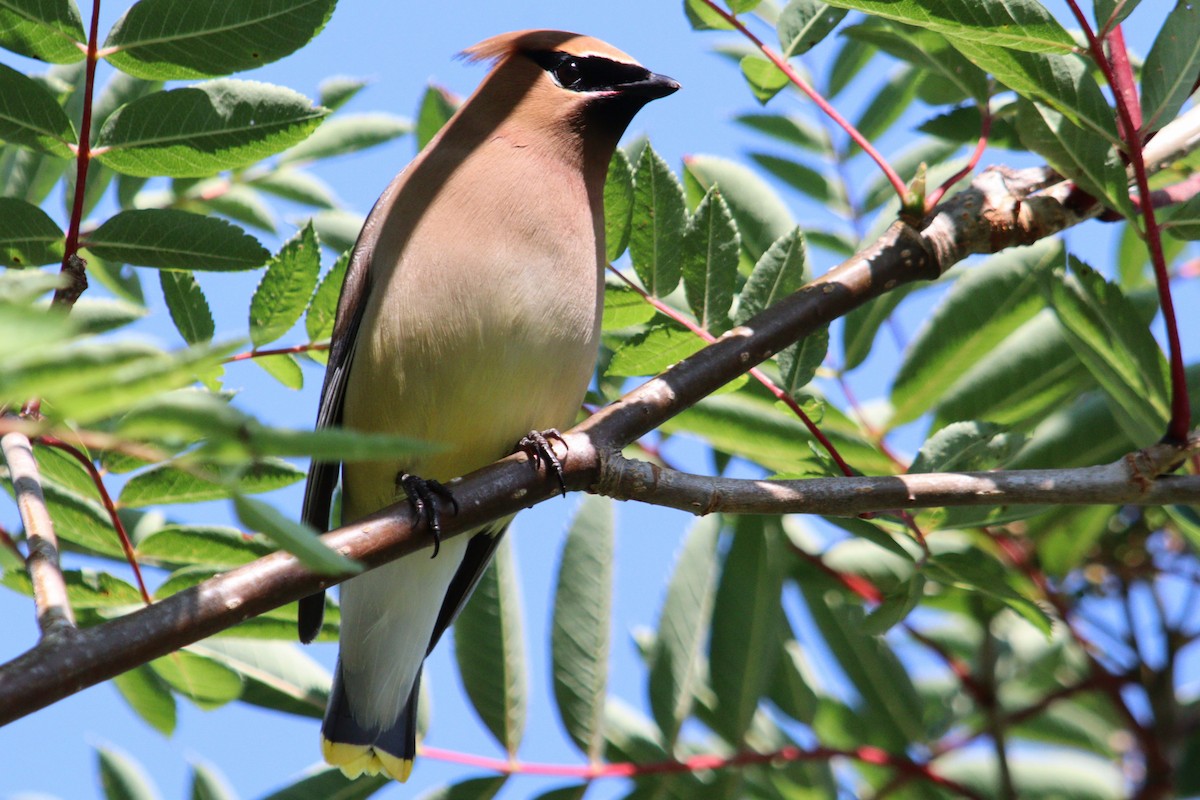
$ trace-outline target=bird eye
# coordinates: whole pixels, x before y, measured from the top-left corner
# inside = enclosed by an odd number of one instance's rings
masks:
[[[575,58],[566,60],[553,70],[553,74],[558,83],[565,88],[571,88],[580,81],[582,77],[580,67]]]

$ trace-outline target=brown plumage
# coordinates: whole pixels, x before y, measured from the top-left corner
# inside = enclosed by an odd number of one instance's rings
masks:
[[[522,31],[495,36],[465,51],[467,59],[495,62],[483,82],[429,145],[387,188],[374,207],[355,246],[339,303],[317,424],[410,436],[441,444],[444,450],[400,462],[353,462],[342,466],[344,520],[356,520],[398,500],[397,473],[444,481],[506,456],[527,432],[572,424],[594,368],[600,330],[605,244],[602,194],[607,167],[620,136],[642,104],[677,90],[676,82],[649,72],[627,55],[597,39],[559,31]],[[415,751],[415,714],[422,661],[466,602],[507,522],[444,541],[436,558],[408,557],[345,582],[341,591],[341,647],[334,685],[322,730],[324,757],[350,775],[382,772],[406,780]],[[313,463],[306,492],[304,519],[324,530],[340,464]],[[320,628],[321,595],[301,601],[301,639],[310,641]]]

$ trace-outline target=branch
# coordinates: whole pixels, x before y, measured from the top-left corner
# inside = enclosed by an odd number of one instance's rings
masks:
[[[993,168],[929,215],[919,229],[897,220],[879,240],[848,261],[585,420],[567,438],[569,453],[561,454],[569,489],[587,489],[600,481],[600,451],[617,449],[639,438],[793,342],[872,299],[906,282],[935,278],[967,255],[998,251],[1049,236],[1100,213],[1099,205],[1069,205],[1070,187],[1046,168],[1017,171]],[[341,580],[309,573],[291,554],[279,552],[209,580],[128,615],[42,643],[0,668],[0,726],[75,692]],[[450,483],[461,511],[441,522],[443,538],[472,530],[559,494],[556,482],[530,469],[526,455],[518,454]],[[407,504],[399,504],[322,537],[329,546],[371,568],[431,545],[428,535],[413,531],[413,519]],[[1200,136],[1199,106],[1165,127],[1147,148],[1147,163],[1158,165],[1194,147]],[[1180,479],[1154,479],[1147,493],[1155,498]],[[908,476],[895,485],[923,478]]]
[[[7,462],[21,518],[25,527],[29,550],[27,565],[32,585],[37,618],[43,637],[42,642],[48,644],[60,641],[74,629],[75,623],[59,561],[58,544],[44,498],[38,468],[29,438],[19,433],[9,433],[0,438],[0,447]]]

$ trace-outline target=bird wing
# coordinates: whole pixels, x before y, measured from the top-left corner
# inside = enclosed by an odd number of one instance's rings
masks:
[[[331,342],[331,347],[320,398],[316,423],[316,429],[338,427],[342,424],[345,393],[358,333],[370,292],[370,267],[378,238],[378,229],[386,218],[406,170],[396,177],[374,205],[355,244],[339,298]],[[314,459],[309,467],[301,517],[304,522],[319,531],[328,531],[333,492],[338,482],[341,463],[336,461],[319,461]],[[298,623],[299,640],[303,643],[310,643],[320,631],[324,612],[324,590],[299,600]]]

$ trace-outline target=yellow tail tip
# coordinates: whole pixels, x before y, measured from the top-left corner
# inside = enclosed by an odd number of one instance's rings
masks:
[[[381,773],[400,782],[406,782],[412,773],[413,760],[398,757],[369,745],[334,742],[322,737],[321,741],[322,755],[327,763],[340,769],[347,778],[354,779],[364,774],[375,776]]]

